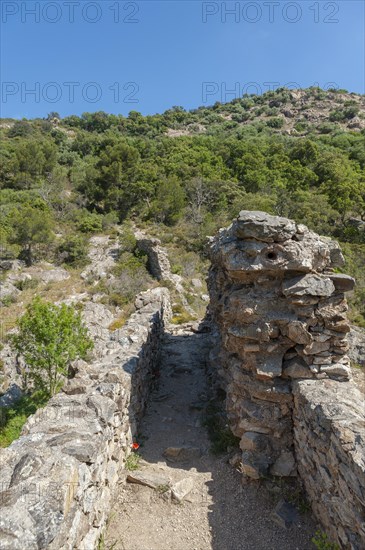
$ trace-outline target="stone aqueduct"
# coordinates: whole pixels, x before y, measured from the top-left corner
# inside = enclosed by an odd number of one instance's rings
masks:
[[[347,336],[349,328],[344,293],[353,288],[354,280],[333,270],[343,262],[341,251],[335,242],[323,238],[290,220],[244,210],[228,229],[222,230],[210,243],[211,267],[209,277],[210,302],[208,312],[214,343],[210,363],[226,393],[227,413],[232,431],[240,440],[243,474],[256,480],[264,476],[299,477],[304,485],[316,516],[330,536],[341,548],[359,550],[365,547],[365,414],[363,397],[351,381]],[[21,437],[0,454],[2,485],[0,505],[0,536],[2,550],[71,549],[89,550],[97,547],[111,507],[113,493],[145,407],[154,372],[158,366],[161,336],[171,313],[168,289],[157,288],[137,296],[136,311],[118,334],[119,348],[102,359],[81,367],[60,393],[27,421]],[[152,242],[154,263],[158,260],[158,243]]]

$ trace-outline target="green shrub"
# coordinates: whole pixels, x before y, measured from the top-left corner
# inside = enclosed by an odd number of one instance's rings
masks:
[[[316,531],[315,535],[312,539],[312,541],[315,546],[318,550],[340,550],[340,547],[338,545],[331,542],[326,534],[320,531]]]
[[[87,239],[83,236],[79,235],[70,235],[59,245],[58,250],[58,256],[60,261],[75,267],[82,267],[88,263],[88,243]]]
[[[137,241],[133,231],[131,227],[127,224],[123,224],[122,229],[120,232],[118,240],[120,248],[122,253],[127,252],[134,253],[137,245]]]
[[[138,470],[141,457],[139,453],[133,452],[126,458],[125,464],[125,468],[129,471],[133,471]]]
[[[102,228],[103,230],[107,230],[111,228],[118,223],[119,219],[117,212],[109,212],[102,217]]]
[[[92,213],[84,211],[77,222],[77,229],[84,233],[93,233],[102,231],[102,223],[103,217],[96,213]]]
[[[359,106],[355,104],[352,104],[342,109],[337,109],[329,113],[329,120],[332,122],[343,122],[351,119],[358,115],[359,111]]]
[[[279,129],[283,127],[284,123],[284,119],[280,117],[276,117],[269,119],[266,121],[266,125],[271,128]]]
[[[294,129],[299,132],[303,132],[307,130],[309,126],[309,125],[307,122],[303,121],[299,121],[294,124]]]
[[[332,124],[328,122],[325,122],[317,126],[317,131],[321,134],[330,134],[334,132],[339,127],[335,124]]]
[[[67,376],[72,361],[79,358],[85,358],[88,352],[93,346],[92,340],[88,337],[87,329],[83,326],[80,313],[76,312],[74,307],[63,304],[59,306],[43,301],[37,296],[28,306],[26,312],[18,321],[19,332],[11,337],[11,346],[24,357],[27,370],[27,376],[33,381],[35,389],[42,391],[45,395],[53,396],[62,386],[64,380]]]
[[[15,404],[12,407],[0,408],[0,447],[8,447],[13,441],[19,437],[23,426],[30,415],[35,413],[37,409],[45,405],[48,399],[48,396],[41,392],[36,392],[31,395],[24,396]]]
[[[40,282],[40,280],[36,278],[31,278],[33,279],[29,279],[21,280],[17,281],[14,286],[19,290],[22,291],[29,289],[36,289]]]
[[[16,303],[17,299],[18,298],[14,295],[6,295],[8,296],[4,296],[1,300],[1,304],[4,306],[2,307],[8,307],[13,304]]]

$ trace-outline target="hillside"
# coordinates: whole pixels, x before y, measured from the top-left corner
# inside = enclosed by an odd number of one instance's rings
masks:
[[[167,539],[172,548],[238,548],[245,539],[255,548],[275,544],[281,548],[334,548],[330,541],[353,541],[362,548],[365,535],[359,520],[357,492],[364,489],[362,425],[365,307],[365,160],[364,97],[340,92],[280,90],[188,112],[176,107],[161,115],[144,117],[135,111],[126,117],[94,112],[62,119],[54,112],[44,119],[1,121],[0,217],[0,446],[8,498],[2,507],[0,532],[8,548],[41,547],[123,548],[133,535],[137,549],[149,544],[160,549]],[[62,480],[62,491],[44,491],[36,503],[37,516],[23,497],[31,488],[46,481],[54,486]],[[25,531],[12,531],[25,520]],[[346,264],[336,242],[340,241]],[[351,306],[348,315],[345,292]]]
[[[80,117],[69,116],[60,121],[58,115],[49,118],[53,125],[62,129],[71,137],[75,134],[69,128],[75,128],[99,132],[112,128],[124,135],[149,137],[166,135],[170,137],[205,134],[210,135],[223,132],[227,134],[239,130],[242,126],[253,125],[260,131],[266,128],[276,130],[280,133],[295,136],[301,136],[313,133],[321,135],[342,131],[350,131],[359,132],[365,128],[365,96],[336,89],[325,91],[318,88],[291,90],[283,88],[274,91],[267,92],[262,95],[246,95],[225,103],[217,102],[212,106],[204,106],[187,111],[182,107],[173,107],[162,114],[144,116],[133,110],[127,118],[120,115],[109,115],[103,112],[93,113],[86,113]],[[0,128],[11,129],[16,121],[12,119],[1,119]]]
[[[326,91],[313,88],[305,90],[279,90],[259,96],[252,95],[226,103],[187,111],[177,106],[161,114],[146,117],[134,110],[126,117],[98,112],[62,118],[51,112],[46,119],[20,120],[3,119],[0,124],[1,140],[0,200],[1,206],[0,237],[3,269],[16,260],[23,261],[29,266],[41,260],[78,270],[87,262],[88,240],[93,234],[110,233],[116,223],[127,224],[132,221],[161,239],[170,248],[174,272],[185,277],[201,276],[205,269],[204,245],[207,235],[213,234],[243,208],[260,210],[293,218],[314,230],[342,242],[347,261],[345,270],[357,278],[358,285],[351,299],[351,320],[364,326],[365,166],[365,97],[341,90]],[[127,246],[120,264],[132,274],[143,266]],[[5,307],[11,298],[4,296],[2,302]]]

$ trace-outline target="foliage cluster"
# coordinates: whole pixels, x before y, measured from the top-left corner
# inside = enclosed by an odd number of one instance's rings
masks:
[[[342,91],[327,91],[311,88],[299,100],[291,90],[280,89],[258,96],[246,96],[227,103],[188,111],[176,106],[161,114],[145,117],[134,110],[126,117],[98,112],[63,118],[50,116],[45,120],[16,121],[11,128],[2,128],[0,183],[0,244],[3,257],[22,257],[29,264],[43,257],[76,266],[86,263],[85,241],[90,233],[103,231],[115,223],[130,219],[162,227],[162,234],[170,229],[178,234],[185,249],[203,254],[206,237],[228,222],[242,209],[256,209],[291,217],[317,231],[353,245],[365,245],[365,229],[350,223],[353,218],[365,220],[365,131],[348,131],[339,120],[347,121],[358,115],[361,98]],[[131,278],[145,278],[145,267],[141,258],[127,248],[121,257],[120,276],[125,279],[127,299],[135,290],[130,283]],[[305,111],[319,102],[327,107],[329,121],[314,126],[306,122]],[[283,111],[299,105],[302,116],[297,122],[297,134],[288,135],[283,127]],[[169,137],[168,129],[183,130],[181,137]],[[361,301],[362,289],[358,286],[354,303]],[[358,271],[359,262],[353,253],[351,262]],[[120,288],[110,292],[117,302]],[[360,306],[356,306],[360,321],[364,318]],[[205,127],[205,131],[184,131],[193,128]],[[176,270],[185,270],[177,261]]]
[[[76,311],[74,307],[63,304],[59,306],[42,300],[37,296],[27,308],[26,312],[18,321],[18,332],[12,336],[11,341],[15,350],[24,357],[25,363],[23,377],[26,388],[29,383],[36,391],[40,391],[45,395],[52,396],[59,391],[68,375],[72,361],[79,358],[85,358],[89,350],[93,347],[92,340],[88,337],[87,330],[83,325],[80,312]]]

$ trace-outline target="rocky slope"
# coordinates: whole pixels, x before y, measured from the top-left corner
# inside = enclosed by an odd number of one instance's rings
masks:
[[[276,129],[280,132],[291,135],[301,135],[310,132],[327,133],[336,128],[349,131],[359,132],[365,128],[365,96],[344,91],[327,91],[312,89],[297,89],[272,92],[268,92],[260,96],[252,96],[245,98],[238,98],[227,103],[217,103],[212,107],[206,107],[193,111],[188,123],[184,122],[178,123],[167,130],[167,136],[174,137],[206,133],[213,121],[215,128],[230,122],[243,126],[255,123],[262,123]],[[208,112],[214,120],[205,121],[205,117],[209,117]]]

